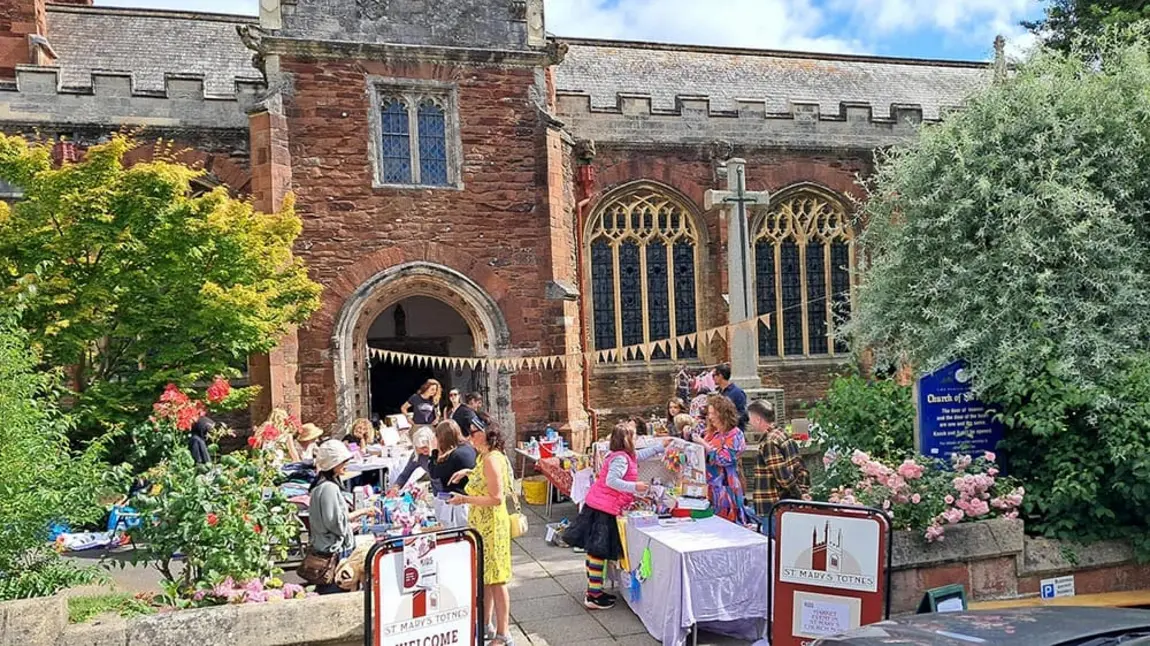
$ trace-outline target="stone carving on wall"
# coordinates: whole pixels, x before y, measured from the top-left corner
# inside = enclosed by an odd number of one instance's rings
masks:
[[[269,82],[266,67],[266,48],[262,40],[266,32],[258,26],[250,25],[237,25],[236,30],[239,37],[246,48],[254,52],[252,59],[252,66],[261,72],[265,85]]]
[[[382,18],[386,11],[386,0],[356,0],[356,4],[361,17],[370,20],[378,20]]]

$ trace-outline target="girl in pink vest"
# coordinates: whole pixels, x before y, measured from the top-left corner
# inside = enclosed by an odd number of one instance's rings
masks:
[[[614,606],[616,597],[603,591],[605,561],[620,559],[624,553],[616,519],[631,505],[637,495],[646,494],[649,484],[638,481],[638,461],[650,459],[662,453],[670,439],[665,437],[662,443],[636,453],[634,446],[635,428],[624,421],[614,426],[609,445],[610,451],[588,493],[582,510],[576,520],[563,534],[563,540],[568,544],[585,550],[588,587],[584,605],[590,609],[606,609]]]

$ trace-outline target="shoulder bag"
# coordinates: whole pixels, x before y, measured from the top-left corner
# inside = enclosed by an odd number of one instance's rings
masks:
[[[307,554],[298,568],[297,573],[300,578],[312,585],[331,585],[334,581],[335,574],[340,558],[339,554],[324,555],[309,549]]]
[[[510,535],[512,539],[518,538],[524,536],[528,531],[528,522],[526,517],[522,512],[519,498],[519,494],[515,486],[515,481],[509,458],[504,455],[508,481],[507,485],[509,488],[513,503],[514,509],[514,513],[509,513]]]

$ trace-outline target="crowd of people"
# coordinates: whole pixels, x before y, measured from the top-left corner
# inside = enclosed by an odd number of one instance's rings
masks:
[[[617,520],[636,498],[647,493],[651,485],[638,479],[638,462],[659,456],[673,436],[704,447],[708,499],[716,515],[734,523],[749,523],[755,517],[769,522],[772,506],[782,499],[809,499],[810,478],[793,437],[775,425],[773,405],[763,400],[749,402],[746,393],[731,380],[730,367],[723,365],[691,381],[689,389],[668,401],[663,424],[668,432],[664,441],[637,452],[635,437],[653,432],[640,416],[616,424],[609,435],[609,451],[575,521],[564,533],[564,542],[584,551],[587,582],[585,605],[591,609],[611,608],[617,599],[603,590],[606,562],[619,559],[624,552]],[[426,381],[401,408],[411,423],[411,457],[386,494],[395,495],[417,475],[428,477],[434,497],[435,517],[441,529],[474,528],[483,540],[486,641],[497,646],[512,644],[509,630],[512,528],[506,498],[513,491],[514,477],[500,428],[483,410],[481,394],[451,390],[442,402],[442,385],[434,379]],[[375,506],[353,512],[345,488],[370,482],[364,475],[349,479],[348,468],[357,453],[367,455],[378,446],[375,422],[359,418],[341,440],[329,437],[314,424],[303,424],[279,450],[281,459],[310,464],[316,472],[309,491],[310,558],[333,564],[351,555],[360,517],[377,514]],[[205,439],[215,424],[206,416],[193,425],[187,442],[196,462],[210,462]],[[762,438],[752,475],[745,477],[740,466],[748,428]],[[342,591],[340,587],[322,579],[316,587],[321,594]]]

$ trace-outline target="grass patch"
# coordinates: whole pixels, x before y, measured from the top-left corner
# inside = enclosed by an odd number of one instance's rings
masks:
[[[125,618],[153,614],[157,611],[150,603],[125,593],[111,593],[97,595],[72,597],[68,599],[69,623],[84,623],[99,615],[107,613],[114,613]]]

